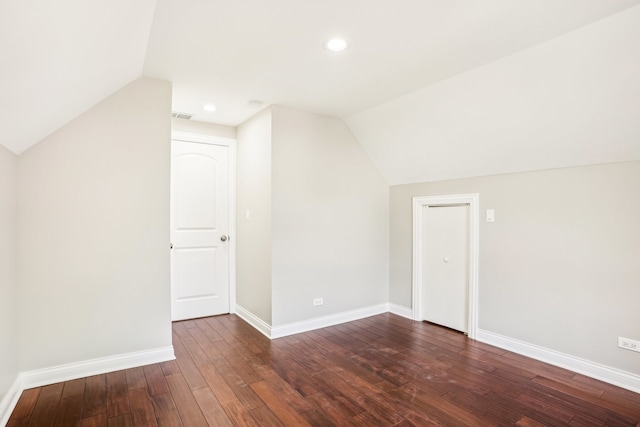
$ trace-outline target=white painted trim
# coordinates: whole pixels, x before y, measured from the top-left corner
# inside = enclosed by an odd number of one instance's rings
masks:
[[[23,389],[27,389],[85,377],[151,364],[163,362],[175,359],[173,346],[168,346],[155,349],[141,351],[106,357],[30,371],[20,373],[21,385]]]
[[[379,305],[371,306],[330,315],[319,317],[297,322],[293,322],[273,327],[243,307],[236,305],[236,314],[269,339],[274,339],[318,329],[352,321],[384,313],[389,312],[389,304],[385,303]],[[408,310],[406,308],[401,309]]]
[[[411,320],[414,320],[413,313],[413,309],[391,303],[389,303],[388,306],[388,312]]]
[[[235,308],[236,312],[236,315],[246,321],[250,325],[271,340],[271,326],[255,315],[251,312],[240,306],[236,304]]]
[[[201,134],[177,131],[173,131],[171,135],[171,141],[180,141],[227,146],[229,149],[229,182],[229,284],[229,312],[233,314],[236,313],[236,215],[236,186],[237,140],[232,138]]]
[[[362,308],[334,314],[310,319],[302,321],[289,323],[277,326],[271,328],[271,338],[273,339],[309,331],[352,321],[388,312],[388,303],[381,304]]]
[[[469,204],[469,289],[468,336],[472,339],[476,337],[478,325],[478,292],[479,238],[479,196],[476,192],[472,194],[425,196],[413,197],[413,264],[412,287],[412,318],[417,321],[422,319],[422,279],[423,275],[422,268],[422,215],[424,206]]]
[[[200,143],[207,144],[228,146],[235,145],[236,140],[232,138],[209,135],[192,133],[176,131],[173,131],[171,135],[171,141],[179,141]]]
[[[594,362],[546,348],[495,333],[483,330],[478,330],[476,338],[479,341],[553,365],[579,373],[638,393],[640,393],[640,375],[635,374],[613,368]]]
[[[151,364],[175,360],[175,356],[173,346],[168,346],[155,349],[134,352],[62,365],[20,373],[0,403],[0,426],[4,426],[7,422],[17,403],[23,391],[28,389],[91,376]]]
[[[22,384],[21,376],[19,374],[5,395],[0,403],[0,426],[5,426],[8,422],[9,418],[15,407],[19,399],[24,388]]]
[[[229,145],[229,309],[231,314],[236,313],[236,236],[236,195],[236,140],[232,139]]]

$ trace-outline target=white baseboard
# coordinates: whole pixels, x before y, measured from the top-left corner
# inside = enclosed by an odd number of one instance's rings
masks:
[[[23,389],[20,376],[19,374],[3,398],[0,402],[0,426],[5,426],[8,422],[9,418],[15,407],[19,399],[24,388]]]
[[[476,339],[479,341],[517,353],[544,362],[563,368],[636,392],[640,394],[640,376],[583,359],[508,337],[491,332],[478,329]]]
[[[318,317],[303,321],[289,323],[271,328],[271,338],[273,339],[286,336],[340,324],[388,312],[388,304],[381,304],[379,305],[366,307],[326,316]]]
[[[236,304],[235,307],[235,314],[244,320],[257,330],[267,337],[267,338],[271,338],[271,326],[258,317],[248,310]]]
[[[31,388],[105,373],[125,369],[167,361],[175,359],[173,345],[155,349],[129,353],[73,363],[41,369],[23,372],[20,375],[23,389]]]
[[[413,309],[391,303],[389,303],[388,306],[388,312],[389,312],[408,319],[413,320]]]
[[[146,365],[163,362],[175,359],[173,345],[155,349],[135,352],[95,359],[35,370],[20,373],[0,403],[0,426],[4,426],[8,420],[24,390],[90,376]]]
[[[386,303],[378,305],[362,308],[326,316],[319,317],[297,322],[293,322],[278,326],[273,327],[262,320],[249,311],[236,304],[236,314],[257,330],[270,339],[274,339],[300,333],[361,319],[367,317],[388,312],[390,307]]]

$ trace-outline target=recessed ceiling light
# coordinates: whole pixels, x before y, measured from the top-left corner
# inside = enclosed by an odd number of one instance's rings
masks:
[[[217,109],[215,105],[211,104],[205,104],[203,107],[204,110],[208,112],[215,112]]]
[[[344,39],[340,38],[332,38],[334,39],[327,40],[324,44],[324,48],[329,51],[334,52],[341,52],[348,48],[349,46],[348,42]]]

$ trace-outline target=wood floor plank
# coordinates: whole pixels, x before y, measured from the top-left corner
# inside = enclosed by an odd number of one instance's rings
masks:
[[[515,400],[490,391],[485,397],[489,400],[499,405],[507,406],[523,415],[525,422],[530,419],[548,426],[556,426],[567,425],[552,416],[548,415],[544,411],[540,412],[530,405],[525,404],[515,398]]]
[[[102,374],[100,375],[93,376],[86,378],[82,417],[85,418],[90,418],[102,414],[106,414],[107,406],[107,388],[106,375]]]
[[[523,416],[514,424],[520,427],[546,427],[546,425],[529,418],[525,416]]]
[[[389,393],[394,397],[404,402],[411,401],[412,407],[420,413],[426,414],[436,422],[446,425],[451,425],[480,426],[485,425],[486,421],[452,402],[418,387],[412,384]]]
[[[625,423],[632,422],[635,417],[629,417],[623,413],[616,413],[603,406],[604,401],[596,398],[591,393],[582,394],[581,389],[571,390],[562,389],[558,391],[556,387],[549,387],[546,383],[541,387],[539,382],[535,381],[536,384],[525,390],[525,394],[532,397],[537,400],[545,402],[555,407],[564,409],[568,412],[575,415],[580,413],[582,405],[587,401],[593,401],[589,412],[588,417],[596,419],[602,422],[607,421],[612,425],[613,421]]]
[[[265,367],[261,367],[259,370],[260,377],[269,384],[269,385],[279,397],[285,400],[289,406],[293,407],[297,412],[305,412],[314,409],[314,406],[311,404],[303,397],[289,384],[276,374],[272,369]]]
[[[601,427],[606,426],[606,422],[596,418],[592,417],[587,414],[576,414],[568,425],[575,427]]]
[[[195,398],[209,425],[214,426],[227,426],[232,427],[233,424],[225,412],[222,406],[209,387],[205,388],[199,389],[193,392]]]
[[[319,392],[305,399],[310,402],[314,406],[317,411],[322,412],[325,416],[332,424],[340,426],[348,424],[350,418],[364,412],[364,410],[360,408],[353,409],[353,407],[350,402],[345,403],[346,400],[340,396],[336,396],[330,397],[321,392]]]
[[[146,377],[145,376],[143,367],[138,367],[134,368],[128,369],[125,370],[127,385],[127,389],[130,390],[147,387]]]
[[[203,331],[207,338],[212,342],[221,341],[225,339],[217,332],[215,328],[210,325],[206,318],[204,319],[198,319],[198,325],[201,331]]]
[[[252,384],[251,387],[266,404],[273,413],[282,421],[284,425],[292,425],[304,427],[310,425],[300,414],[283,399],[279,395],[266,381],[261,381]]]
[[[62,395],[63,398],[66,397],[84,394],[85,388],[86,379],[84,378],[64,382],[64,387]]]
[[[156,418],[151,399],[146,388],[136,388],[128,391],[130,406],[130,413],[133,426],[157,426]]]
[[[129,397],[113,401],[107,401],[107,411],[106,413],[108,418],[116,417],[125,414],[130,414],[131,411],[130,406]]]
[[[209,358],[202,349],[198,343],[190,333],[187,337],[181,337],[182,343],[196,366],[200,366],[206,364],[210,362]]]
[[[158,426],[184,427],[180,417],[172,396],[169,390],[167,393],[151,396],[152,403],[157,420]]]
[[[59,383],[43,387],[36,404],[31,415],[30,420],[28,425],[36,427],[43,426],[53,426],[57,415],[64,384],[63,383]]]
[[[60,402],[55,424],[56,427],[67,427],[76,426],[82,414],[83,396],[82,394],[76,394],[65,397],[62,397]]]
[[[86,418],[82,419],[79,424],[80,427],[107,427],[108,423],[107,421],[106,414],[103,413]]]
[[[250,411],[251,415],[261,427],[287,427],[287,425],[282,423],[274,413],[267,406],[263,406],[254,409]]]
[[[185,321],[178,321],[173,323],[173,327],[172,329],[174,334],[181,338],[190,336],[185,324]]]
[[[225,359],[233,369],[246,383],[250,384],[261,380],[260,375],[256,371],[253,365],[249,361],[252,355],[252,354],[247,355],[243,355],[241,351],[237,351],[225,357]]]
[[[222,377],[228,386],[233,392],[239,401],[249,410],[262,406],[264,406],[264,403],[259,397],[233,368],[224,359],[215,364],[215,367]]]
[[[497,405],[492,402],[488,402],[480,396],[472,392],[461,391],[447,393],[442,398],[453,403],[458,406],[472,410],[474,414],[482,418],[487,419],[487,422],[493,421],[503,425],[511,425],[521,418],[521,414],[516,411]]]
[[[328,386],[322,391],[326,394],[329,388],[335,397],[339,397],[341,401],[350,407],[357,408],[353,411],[359,413],[366,412],[371,412],[386,424],[392,425],[401,421],[403,419],[388,408],[385,401],[381,400],[375,390],[375,387],[363,380],[358,380],[356,375],[351,374],[347,371],[337,368],[334,370],[328,370],[316,375]]]
[[[107,427],[131,427],[132,425],[130,414],[126,413],[128,414],[121,414],[117,416],[109,418],[107,418]]]
[[[296,390],[300,394],[303,396],[311,395],[319,391],[318,380],[312,376],[301,366],[296,362],[292,360],[282,361],[271,359],[270,362],[272,369]]]
[[[143,368],[148,389],[149,396],[152,396],[168,393],[169,391],[163,372],[160,366],[156,364],[154,365],[148,365]]]
[[[191,389],[182,375],[171,375],[166,378],[169,388],[174,399],[175,404],[182,421],[185,426],[192,427],[209,426],[193,395]]]
[[[6,425],[6,427],[27,427],[29,423],[30,419],[31,418],[27,416],[25,417],[11,417]]]
[[[218,347],[214,345],[214,342],[210,339],[202,328],[210,328],[206,323],[198,322],[198,328],[194,328],[188,330],[190,334],[196,341],[200,346],[208,358],[220,354]]]
[[[228,344],[232,344],[237,341],[232,331],[230,331],[222,321],[220,316],[216,316],[214,317],[210,317],[206,318],[206,322],[219,334],[223,341],[224,341]]]
[[[106,374],[107,388],[107,418],[116,417],[123,414],[127,414],[130,412],[128,392],[128,386],[125,371],[117,371]]]
[[[167,376],[181,373],[180,369],[176,361],[174,360],[170,360],[172,361],[162,362],[160,365],[162,369],[164,375]]]
[[[7,427],[38,426],[168,426],[175,427],[208,426],[277,426],[393,426],[397,427],[450,426],[503,426],[640,427],[640,394],[469,339],[462,334],[424,322],[416,322],[389,313],[271,341],[234,314],[173,323],[173,339],[176,360],[24,390],[10,418]]]
[[[231,388],[229,387],[224,379],[213,365],[210,364],[202,367],[202,374],[206,381],[209,387],[214,393],[219,402],[225,403],[239,400]]]
[[[23,391],[12,413],[11,418],[26,418],[30,417],[34,409],[43,388],[40,387],[28,389]]]
[[[250,411],[243,405],[239,402],[235,401],[229,401],[231,402],[222,403],[225,412],[232,422],[234,426],[243,427],[260,427],[260,425],[252,415]]]
[[[207,386],[206,382],[202,376],[198,367],[194,362],[181,340],[177,335],[174,335],[174,349],[176,356],[176,361],[181,373],[191,389],[195,389],[202,388]]]
[[[556,420],[561,424],[568,424],[573,419],[574,415],[573,413],[562,408],[555,406],[547,401],[539,399],[528,394],[522,394],[515,400],[532,409],[537,412],[542,413],[554,420]]]

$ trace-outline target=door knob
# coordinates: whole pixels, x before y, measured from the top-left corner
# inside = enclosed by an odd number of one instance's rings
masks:
[[[224,242],[228,240],[228,237],[225,235],[222,235],[220,239],[223,243]]]

